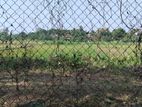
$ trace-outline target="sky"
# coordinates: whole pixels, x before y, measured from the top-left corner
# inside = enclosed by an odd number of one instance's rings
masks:
[[[122,21],[120,15],[120,0],[0,0],[0,29],[2,29],[8,27],[9,30],[15,32],[13,33],[18,33],[22,31],[26,32],[30,32],[34,31],[38,28],[48,29],[55,28],[71,29],[75,28],[79,28],[79,26],[83,26],[83,28],[87,31],[96,30],[103,27],[108,28],[111,30],[121,27],[127,30],[129,30],[128,29]],[[131,27],[132,26],[139,27],[141,22],[142,16],[142,0],[122,0],[123,5],[122,8],[122,17],[124,21],[127,25]],[[90,5],[88,1],[90,1]],[[95,7],[95,9],[92,8]]]

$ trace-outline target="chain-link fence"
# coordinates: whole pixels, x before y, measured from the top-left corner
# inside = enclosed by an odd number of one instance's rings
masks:
[[[117,107],[117,103],[119,106],[130,106],[134,104],[139,104],[140,107],[142,102],[141,81],[140,79],[134,80],[135,77],[127,76],[123,77],[118,69],[121,69],[127,72],[129,67],[132,71],[141,71],[142,55],[141,43],[142,33],[142,0],[61,0],[0,0],[0,107],[105,107],[109,106]],[[111,75],[110,71],[114,71],[115,73]],[[139,70],[134,68],[139,66]],[[133,78],[131,82],[128,79]],[[142,75],[138,72],[138,76]],[[121,84],[119,84],[119,80],[121,80]],[[129,71],[128,75],[130,75]]]

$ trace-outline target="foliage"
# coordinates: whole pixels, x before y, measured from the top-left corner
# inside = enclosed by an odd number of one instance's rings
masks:
[[[84,66],[87,67],[87,64],[90,62],[86,62],[83,58],[82,54],[78,52],[74,53],[75,52],[71,53],[70,54],[70,55],[63,52],[59,52],[53,55],[50,55],[48,62],[49,66],[50,67],[57,68],[57,69],[61,67],[61,68],[65,68],[63,67],[67,68],[71,68],[73,70],[74,69],[78,69],[84,67]]]
[[[86,34],[86,33],[83,29],[81,25],[79,29],[75,29],[75,27],[71,32],[72,38],[73,36],[73,41],[84,41]]]
[[[2,43],[7,42],[10,38],[10,36],[5,32],[0,32],[0,41],[2,41]]]
[[[101,28],[96,31],[96,35],[102,40],[109,41],[111,41],[112,38],[111,33],[108,28]]]
[[[43,68],[47,66],[47,62],[45,60],[36,58],[37,59],[33,59],[30,57],[1,57],[0,60],[0,64],[1,62],[0,66],[0,70],[3,70],[1,71],[9,69],[10,70],[18,70],[16,69],[22,70],[22,68],[25,69],[39,68]]]
[[[135,42],[136,40],[136,35],[135,35],[138,30],[139,29],[131,29],[127,34],[126,38],[127,36],[127,40],[124,41]]]
[[[120,39],[124,38],[125,34],[126,36],[126,31],[125,30],[121,28],[116,28],[118,29],[114,29],[112,32],[113,39],[118,40],[122,40]]]
[[[90,31],[90,32],[83,30],[85,29],[81,26],[78,27],[80,28],[74,28],[70,30],[66,29],[54,29],[54,28],[46,30],[41,28],[39,28],[34,32],[24,33],[26,32],[21,32],[18,34],[14,34],[10,37],[14,38],[16,37],[20,39],[21,39],[42,40],[47,40],[58,41],[56,40],[64,41],[68,41],[73,42],[77,41],[78,42],[95,41],[101,40],[108,41],[119,40],[123,40],[124,38],[124,41],[129,40],[130,42],[130,37],[134,37],[129,35],[134,35],[134,34],[137,30],[138,29],[133,29],[127,33],[123,28],[119,28],[115,29],[111,32],[109,29],[110,28],[100,28],[95,31]],[[1,41],[3,41],[8,40],[9,36],[8,37],[8,33],[4,32],[0,32],[0,37]]]

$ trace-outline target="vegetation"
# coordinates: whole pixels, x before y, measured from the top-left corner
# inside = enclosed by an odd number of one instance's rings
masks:
[[[67,30],[51,29],[49,30],[39,29],[35,32],[26,33],[22,32],[18,34],[10,34],[6,32],[1,32],[0,36],[1,40],[0,49],[0,70],[1,74],[0,78],[1,80],[0,87],[4,87],[0,91],[0,104],[6,107],[12,106],[13,107],[17,107],[34,106],[38,105],[42,107],[48,106],[53,107],[68,107],[73,106],[82,107],[107,106],[105,107],[116,106],[142,106],[141,75],[141,52],[134,47],[136,47],[133,42],[135,39],[134,33],[137,31],[135,30],[128,32],[121,28],[115,29],[111,32],[108,28],[101,28],[96,31],[86,32],[80,25],[80,29]]]
[[[115,41],[111,42],[106,42],[102,41],[94,43],[94,42],[87,43],[83,42],[73,42],[73,43],[62,41],[55,43],[52,41],[32,41],[27,39],[24,44],[23,42],[22,45],[20,41],[13,41],[13,43],[10,48],[9,46],[8,48],[6,44],[2,44],[0,48],[1,51],[0,52],[2,58],[6,58],[9,57],[12,61],[11,57],[15,58],[19,58],[27,56],[28,57],[31,59],[35,60],[35,59],[48,61],[48,59],[54,55],[60,55],[62,58],[62,55],[68,58],[68,57],[72,59],[75,52],[76,53],[81,54],[81,57],[85,59],[89,59],[93,65],[99,67],[112,65],[114,66],[115,65],[119,67],[128,66],[130,66],[140,64],[140,60],[136,55],[136,53],[135,44],[120,42]],[[26,47],[24,47],[28,40],[29,41]],[[59,47],[56,46],[60,45],[59,46]]]
[[[0,37],[1,41],[0,50],[1,57],[11,57],[15,58],[28,57],[34,60],[36,59],[41,60],[45,59],[45,63],[51,56],[51,55],[60,53],[61,54],[66,54],[70,57],[75,53],[81,53],[82,57],[90,59],[91,63],[96,66],[102,67],[103,66],[122,66],[129,66],[139,64],[141,63],[140,54],[135,47],[136,47],[134,43],[132,42],[134,42],[136,38],[134,34],[138,30],[134,29],[128,32],[121,28],[114,29],[112,32],[107,28],[99,28],[98,30],[89,32],[85,31],[81,25],[78,29],[67,30],[65,29],[53,29],[47,30],[39,28],[34,32],[24,33],[26,32],[20,32],[19,34],[15,34],[9,33],[8,29],[7,29],[0,33]]]
[[[28,32],[30,33],[22,32],[21,32],[18,34],[9,35],[7,30],[0,33],[0,39],[2,42],[6,41],[10,39],[22,39],[39,40],[50,40],[55,41],[57,40],[74,42],[77,41],[81,42],[92,41],[94,41],[92,42],[100,40],[107,41],[112,41],[119,40],[127,42],[127,41],[131,42],[133,41],[132,38],[135,38],[134,33],[138,30],[134,30],[134,29],[128,32],[127,33],[124,29],[120,28],[115,29],[111,32],[108,28],[99,28],[98,30],[89,32],[85,31],[81,25],[78,29],[75,28],[71,30],[61,29],[51,29],[47,30],[39,28],[34,32]]]

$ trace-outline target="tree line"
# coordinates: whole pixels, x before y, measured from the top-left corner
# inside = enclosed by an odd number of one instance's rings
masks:
[[[89,32],[84,30],[82,26],[81,25],[78,29],[74,28],[72,30],[62,29],[51,29],[47,30],[40,28],[39,28],[34,32],[27,33],[23,32],[21,32],[18,34],[10,34],[8,30],[1,31],[0,34],[0,39],[2,43],[9,41],[16,38],[16,39],[20,39],[25,40],[25,39],[38,40],[50,40],[54,41],[58,40],[71,41],[84,41],[82,42],[91,41],[96,41],[100,40],[107,41],[119,40],[127,42],[134,41],[135,39],[135,32],[139,29],[133,29],[127,32],[122,28],[117,28],[111,31],[107,28],[100,28],[95,31],[91,31]]]

